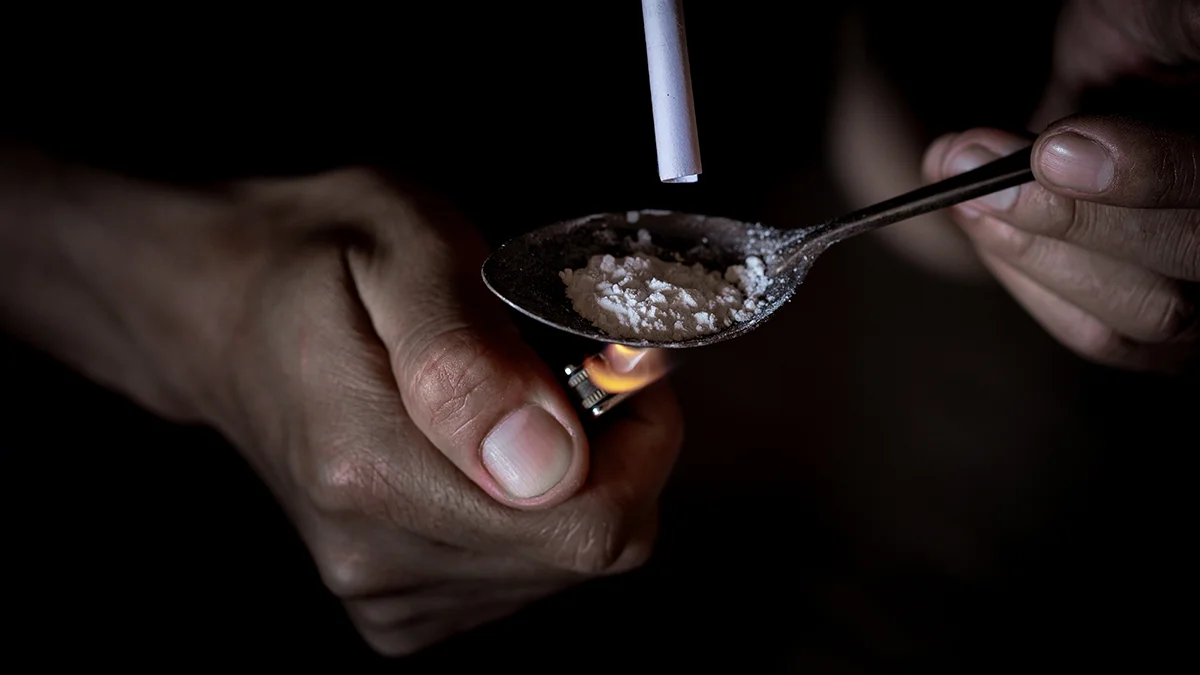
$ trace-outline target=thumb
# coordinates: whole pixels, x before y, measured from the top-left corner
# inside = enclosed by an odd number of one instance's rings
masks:
[[[572,496],[585,481],[588,468],[588,448],[585,433],[563,390],[544,363],[518,337],[515,329],[480,281],[478,272],[487,252],[481,238],[447,207],[426,200],[405,202],[384,215],[373,213],[379,232],[371,251],[355,250],[348,261],[360,297],[390,355],[393,374],[409,416],[431,442],[472,481],[498,501],[519,508],[541,508],[558,504]]]
[[[1196,172],[1199,161],[1200,137],[1194,132],[1165,129],[1125,117],[1107,116],[1072,116],[1054,123],[1037,139],[1033,151],[1032,167],[1039,181],[1051,190],[1067,196],[1106,204],[1135,208],[1200,208],[1200,175]]]

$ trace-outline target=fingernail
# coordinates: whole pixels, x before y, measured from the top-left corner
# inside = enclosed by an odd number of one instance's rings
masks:
[[[1049,182],[1059,187],[1086,193],[1099,193],[1107,189],[1113,178],[1115,170],[1115,162],[1106,149],[1098,143],[1074,133],[1063,133],[1051,138],[1043,147],[1040,154],[1040,165],[1042,176]]]
[[[573,439],[564,427],[551,415],[540,407],[528,406],[506,417],[484,440],[481,451],[483,465],[502,488],[513,497],[521,499],[533,498],[544,494],[563,480],[572,462],[574,446]]]
[[[979,145],[972,145],[963,149],[953,157],[948,168],[949,175],[956,175],[976,169],[999,158],[998,155]],[[1006,211],[1015,204],[1019,193],[1019,187],[1011,187],[979,198],[969,203],[981,205],[992,211]]]

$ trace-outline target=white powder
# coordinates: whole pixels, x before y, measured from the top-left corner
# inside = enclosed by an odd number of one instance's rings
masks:
[[[679,341],[719,331],[734,323],[747,321],[760,311],[760,301],[769,283],[762,260],[755,256],[747,257],[745,265],[730,266],[723,275],[697,264],[689,266],[675,262],[668,262],[639,252],[623,258],[606,255],[593,255],[587,266],[577,270],[565,269],[560,275],[576,311],[602,331],[616,337],[657,341]],[[649,241],[649,234],[642,230],[639,234],[639,243]]]

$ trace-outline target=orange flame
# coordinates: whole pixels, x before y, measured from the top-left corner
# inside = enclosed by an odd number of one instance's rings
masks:
[[[617,394],[637,391],[658,380],[669,372],[670,364],[665,350],[657,349],[637,349],[622,345],[609,344],[600,353],[585,360],[583,366],[593,384],[610,394]]]

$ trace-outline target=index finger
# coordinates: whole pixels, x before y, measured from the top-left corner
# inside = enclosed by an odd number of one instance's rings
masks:
[[[556,566],[586,573],[621,571],[638,565],[649,555],[648,540],[641,535],[653,527],[657,514],[658,498],[671,473],[683,442],[683,415],[673,390],[667,381],[661,380],[628,399],[612,416],[611,423],[591,439],[591,466],[586,484],[568,501],[552,510],[522,513],[522,517],[541,519],[539,530],[551,534],[539,542],[534,542],[529,554]]]
[[[662,380],[648,387],[624,403],[623,416],[616,418],[614,424],[600,432],[593,440],[591,481],[582,498],[604,499],[622,504],[632,511],[653,505],[669,476],[683,441],[684,428],[682,412],[677,398],[669,382]]]

